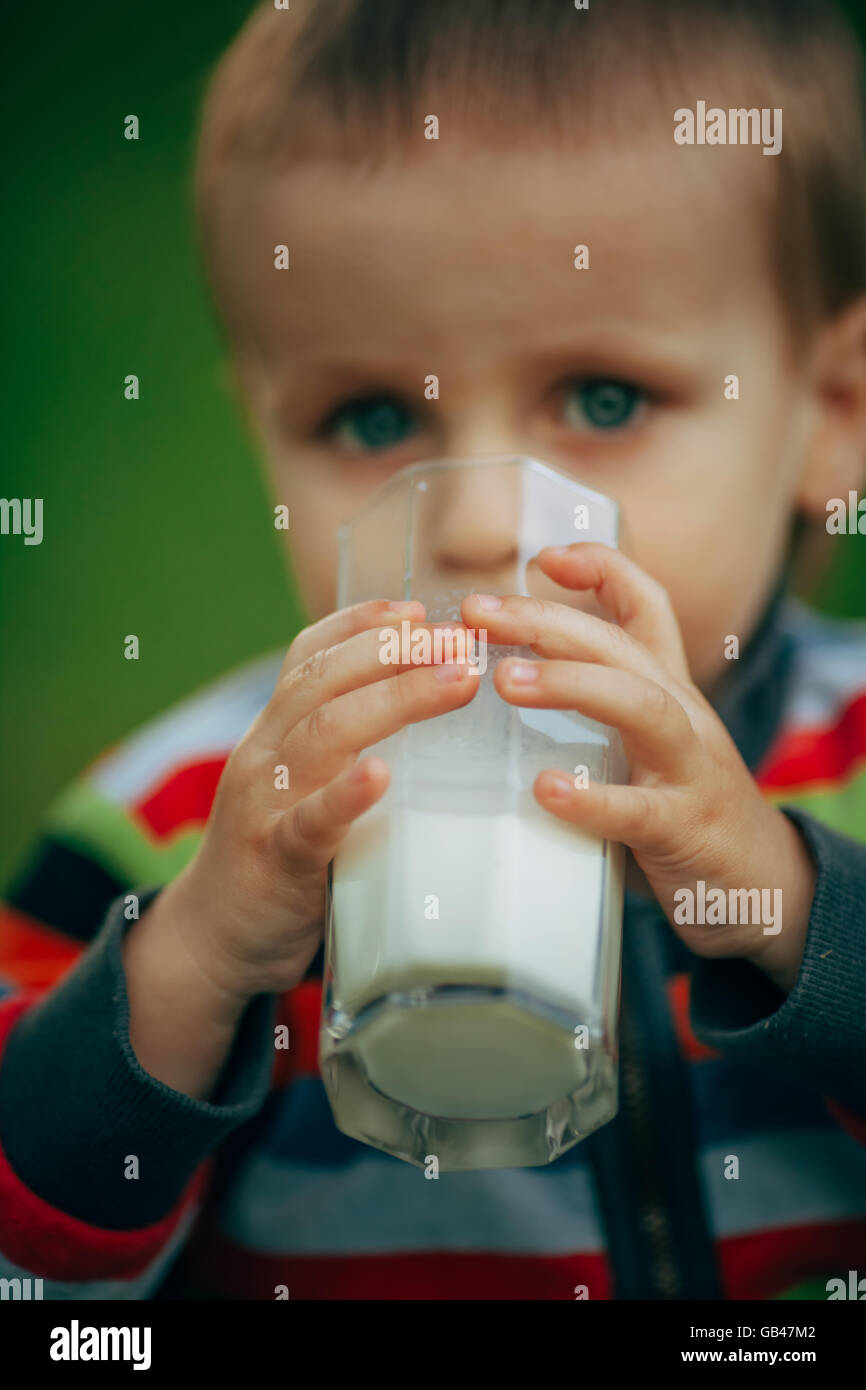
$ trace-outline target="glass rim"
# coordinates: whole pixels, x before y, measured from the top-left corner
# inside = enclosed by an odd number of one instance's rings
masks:
[[[405,466],[377,487],[361,508],[337,528],[338,541],[341,547],[355,525],[361,521],[391,493],[406,485],[410,490],[418,475],[439,473],[459,468],[474,467],[513,466],[528,467],[568,486],[575,494],[588,501],[609,507],[614,513],[614,535],[619,534],[620,505],[607,495],[572,477],[553,465],[532,455],[506,454],[453,457],[421,461]]]

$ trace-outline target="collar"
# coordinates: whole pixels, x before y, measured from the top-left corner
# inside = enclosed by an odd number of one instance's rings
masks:
[[[755,771],[771,747],[780,724],[791,681],[795,643],[781,620],[789,578],[787,569],[775,589],[756,629],[738,660],[734,660],[714,692],[711,703],[727,729],[750,770]]]

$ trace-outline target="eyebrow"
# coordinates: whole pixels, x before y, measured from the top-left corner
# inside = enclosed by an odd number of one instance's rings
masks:
[[[278,420],[287,417],[306,423],[352,399],[385,392],[410,397],[423,392],[424,377],[430,373],[412,367],[403,359],[382,358],[374,363],[368,360],[323,356],[288,365],[280,372],[277,383],[270,394],[270,404]]]
[[[526,351],[532,360],[532,368],[552,374],[574,372],[591,368],[594,373],[634,377],[655,380],[673,390],[684,387],[694,381],[696,373],[696,359],[694,346],[684,347],[682,333],[664,329],[648,331],[631,323],[608,325],[588,331],[581,330]]]
[[[680,337],[672,333],[648,334],[631,325],[591,332],[580,331],[537,346],[519,349],[514,356],[514,367],[519,370],[521,357],[524,368],[533,374],[565,377],[591,371],[595,375],[638,379],[647,385],[676,392],[692,384],[696,376],[695,353],[684,349]],[[353,359],[337,352],[319,354],[286,365],[272,393],[272,404],[278,418],[298,412],[298,419],[320,415],[329,408],[365,395],[383,392],[410,397],[422,395],[425,379],[436,367],[429,352],[416,364],[408,355]]]

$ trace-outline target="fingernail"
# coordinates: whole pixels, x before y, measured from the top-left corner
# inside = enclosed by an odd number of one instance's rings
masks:
[[[528,684],[539,680],[540,670],[538,664],[520,661],[510,661],[507,666],[506,675],[508,679],[517,684]]]
[[[444,682],[455,681],[463,678],[468,672],[469,668],[465,664],[457,663],[444,663],[434,667],[435,675],[437,679]]]
[[[491,611],[496,610],[502,607],[502,600],[496,596],[485,594],[476,594],[475,596],[479,604],[483,609]]]
[[[564,774],[560,773],[554,773],[550,778],[547,785],[550,795],[554,797],[563,797],[570,796],[574,788],[573,781]]]

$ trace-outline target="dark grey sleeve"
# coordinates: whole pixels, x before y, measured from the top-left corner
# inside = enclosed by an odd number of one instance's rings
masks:
[[[198,1165],[228,1134],[256,1113],[267,1095],[274,1058],[273,1043],[277,996],[261,994],[247,1008],[211,1101],[203,1102],[176,1091],[149,1075],[138,1062],[129,1040],[129,1009],[121,951],[124,932],[133,924],[124,918],[124,899],[119,897],[111,907],[102,928],[72,970],[40,1002],[23,1013],[10,1032],[0,1063],[0,1142],[16,1175],[41,1198],[72,1216],[107,1229],[134,1229],[157,1222],[174,1206]],[[138,1155],[140,1177],[134,1181],[124,1177],[124,1159],[131,1154]],[[139,894],[142,913],[159,890]]]
[[[758,968],[742,960],[696,960],[692,967],[691,998],[691,1025],[697,1040],[726,1054],[795,1079],[820,1095],[832,1098],[858,1114],[866,1115],[866,846],[826,827],[798,808],[780,807],[798,829],[813,857],[817,876],[802,964],[796,984],[787,998]]]

